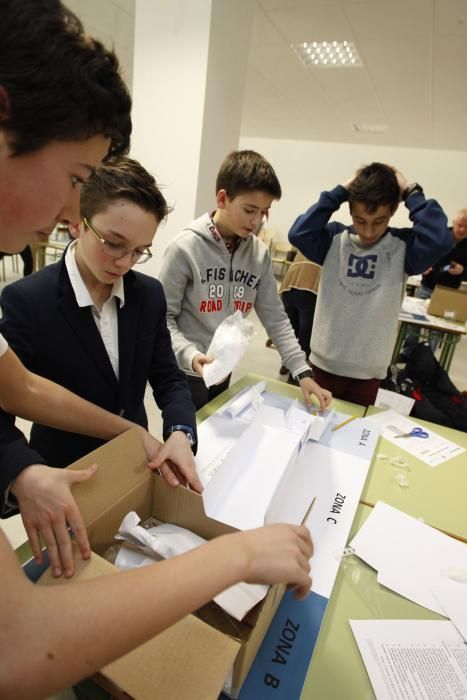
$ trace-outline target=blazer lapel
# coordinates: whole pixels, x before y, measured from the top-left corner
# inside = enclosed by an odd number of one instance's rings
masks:
[[[70,282],[64,261],[62,261],[62,268],[60,274],[60,296],[59,305],[65,319],[74,331],[76,338],[82,349],[91,359],[102,376],[106,378],[113,389],[117,388],[118,382],[107,352],[89,307],[79,307]]]
[[[119,391],[121,396],[126,396],[131,389],[131,379],[133,375],[133,370],[137,333],[140,323],[141,311],[141,307],[134,289],[134,274],[130,271],[124,276],[125,305],[118,308],[118,328],[119,350]]]

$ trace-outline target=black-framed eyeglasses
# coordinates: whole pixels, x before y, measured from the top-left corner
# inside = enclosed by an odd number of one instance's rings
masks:
[[[151,250],[147,247],[142,250],[131,250],[119,244],[106,240],[102,234],[94,227],[86,217],[82,217],[82,220],[85,226],[90,229],[97,239],[102,245],[103,252],[110,257],[117,259],[121,259],[129,255],[131,256],[131,260],[133,263],[140,264],[147,262],[152,256]]]

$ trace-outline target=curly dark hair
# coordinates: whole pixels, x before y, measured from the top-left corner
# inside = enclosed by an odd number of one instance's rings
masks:
[[[96,171],[82,186],[80,198],[81,213],[89,220],[96,214],[106,209],[110,202],[121,199],[131,202],[154,215],[160,224],[172,210],[168,205],[158,186],[154,177],[137,161],[127,157],[111,158]]]
[[[9,135],[13,156],[38,150],[51,141],[80,141],[101,134],[111,139],[109,156],[128,152],[131,132],[131,99],[127,88],[120,75],[118,61],[114,53],[106,49],[100,42],[85,35],[81,21],[58,0],[0,0],[0,127]]]
[[[279,200],[282,193],[279,181],[274,170],[268,161],[260,154],[251,150],[233,151],[224,159],[216,179],[216,193],[223,189],[231,199],[244,192],[260,191],[272,195],[275,200]]]
[[[348,188],[348,199],[351,210],[353,202],[361,202],[369,213],[373,213],[382,205],[388,205],[393,213],[396,209],[400,200],[400,190],[395,171],[393,168],[383,163],[374,162],[369,165],[363,167],[359,170]]]

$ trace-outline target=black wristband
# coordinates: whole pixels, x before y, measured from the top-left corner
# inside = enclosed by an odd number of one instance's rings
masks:
[[[423,190],[422,186],[418,183],[415,182],[408,185],[407,186],[402,195],[402,198],[404,202],[405,202],[410,195],[416,192],[423,194]]]
[[[314,379],[314,374],[311,368],[310,369],[304,370],[298,373],[294,378],[299,381],[305,378],[309,378]]]

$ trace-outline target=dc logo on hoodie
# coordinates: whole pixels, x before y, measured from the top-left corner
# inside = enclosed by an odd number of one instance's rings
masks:
[[[360,277],[366,279],[374,279],[376,269],[377,255],[373,254],[364,256],[358,256],[351,253],[349,256],[347,274],[348,277],[356,278]]]

